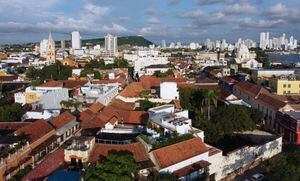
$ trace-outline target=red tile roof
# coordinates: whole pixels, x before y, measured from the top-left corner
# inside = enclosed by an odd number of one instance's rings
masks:
[[[223,77],[221,78],[224,82],[228,83],[232,83],[233,84],[238,82],[238,81],[228,76]]]
[[[94,113],[90,110],[88,109],[80,113],[79,121],[84,122],[89,120],[93,117]]]
[[[123,97],[139,97],[141,92],[146,89],[144,88],[142,83],[140,82],[134,82],[130,84],[119,94],[119,95]]]
[[[73,121],[76,121],[76,117],[72,115],[72,114],[67,111],[65,111],[65,112],[54,118],[49,122],[57,129],[59,129],[63,127]]]
[[[63,87],[66,88],[70,89],[74,88],[81,87],[87,83],[89,81],[85,80],[61,80],[63,81],[59,81],[63,83]]]
[[[263,87],[256,84],[251,83],[247,81],[242,81],[238,83],[234,86],[234,88],[243,92],[253,97],[257,97],[260,93],[269,94],[268,90],[264,88]]]
[[[18,129],[31,124],[30,122],[0,122],[0,130],[4,130],[15,131]]]
[[[109,153],[118,152],[128,152],[132,154],[136,162],[141,162],[148,161],[149,159],[148,155],[144,147],[141,143],[134,143],[130,144],[121,145],[109,144],[95,144],[95,147],[88,161],[94,163],[98,161],[100,156],[102,156],[107,157]]]
[[[34,142],[48,133],[53,130],[54,130],[54,127],[46,121],[42,119],[41,119],[37,121],[36,121],[29,125],[22,127],[15,131],[15,134],[19,136],[20,135],[28,136],[29,138],[29,142],[32,143]]]
[[[113,99],[112,101],[112,105],[117,108],[125,110],[134,110],[135,108],[135,103],[128,103],[123,101],[119,99]]]
[[[42,180],[44,179],[48,176],[50,175],[61,166],[64,164],[64,149],[60,148],[54,152],[47,155],[45,159],[39,164],[35,166],[35,167],[32,171],[25,175],[22,181],[38,180]]]
[[[170,166],[188,159],[193,157],[204,153],[208,151],[208,149],[200,138],[194,138],[184,141],[171,145],[161,148],[155,150],[151,152],[153,155],[157,163],[161,169]]]
[[[134,111],[124,110],[117,108],[113,106],[109,106],[105,108],[101,114],[104,114],[108,116],[108,117],[112,117],[115,116],[119,119],[119,123],[123,122],[125,124],[136,124],[140,125],[145,124],[148,119],[148,115],[147,112],[143,111]]]
[[[63,87],[63,83],[59,81],[50,81],[48,82],[47,82],[38,86],[39,87]]]
[[[145,75],[141,77],[140,80],[142,83],[144,88],[147,89],[155,88],[160,86],[160,83],[165,82],[175,82],[180,83],[178,82],[184,83],[182,82],[187,82],[187,80],[181,76],[175,77],[158,77]]]
[[[176,77],[158,77],[145,75],[140,78],[140,82],[134,82],[127,86],[119,95],[123,97],[139,97],[141,92],[141,91],[145,90],[159,87],[161,82],[176,82],[179,84],[187,84],[187,80],[184,78],[180,76],[175,78]]]
[[[281,108],[282,108],[288,104],[284,102],[274,98],[274,97],[264,94],[260,94],[257,99],[259,102],[264,104],[276,110],[280,109]]]
[[[90,110],[94,113],[96,113],[100,111],[100,110],[104,108],[104,105],[98,102],[93,104],[89,107],[89,111]]]
[[[0,76],[0,81],[12,81],[18,79],[18,76],[16,75],[3,75],[5,76]]]

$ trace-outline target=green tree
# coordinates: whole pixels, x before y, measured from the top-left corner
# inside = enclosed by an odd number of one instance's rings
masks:
[[[280,156],[267,161],[263,164],[267,172],[266,175],[269,180],[276,181],[299,181],[300,179],[300,152],[296,152],[298,153],[294,153],[286,155],[280,155]]]
[[[148,177],[149,180],[152,181],[176,181],[179,179],[173,174],[168,172],[164,173],[166,172],[162,173],[158,172],[152,172]]]
[[[118,154],[109,154],[106,159],[104,159],[98,162],[94,167],[87,170],[84,176],[84,179],[88,181],[117,181],[121,180],[124,181],[128,181],[135,180],[137,177],[137,172],[139,168],[139,166],[134,160],[133,156],[129,154],[123,155],[122,156]]]
[[[202,99],[202,104],[207,107],[207,117],[209,121],[210,119],[211,109],[211,105],[214,105],[212,106],[217,107],[217,102],[219,97],[217,91],[213,90],[208,90],[205,93],[203,101]]]
[[[211,120],[207,120],[200,111],[196,111],[195,117],[193,121],[193,125],[197,128],[204,130],[206,139],[209,143],[213,143],[218,141],[226,136],[232,136],[236,133],[255,129],[256,125],[255,121],[251,117],[251,113],[256,111],[253,111],[249,108],[243,106],[235,105],[225,105],[223,106],[219,106],[216,111],[215,116],[213,116]]]

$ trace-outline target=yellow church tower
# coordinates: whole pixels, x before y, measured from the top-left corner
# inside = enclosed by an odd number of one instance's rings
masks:
[[[46,61],[47,61],[52,64],[53,62],[54,64],[56,60],[55,55],[55,42],[52,38],[52,35],[50,31],[49,35],[46,49]]]

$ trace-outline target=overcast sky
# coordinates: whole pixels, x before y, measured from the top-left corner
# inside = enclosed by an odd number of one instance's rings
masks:
[[[35,42],[47,37],[51,29],[54,40],[66,39],[70,39],[70,32],[74,30],[80,31],[83,39],[103,37],[107,33],[111,33],[118,36],[137,35],[142,35],[152,41],[158,43],[164,38],[167,42],[174,41],[180,41],[184,43],[193,41],[202,43],[207,38],[214,40],[224,38],[231,42],[235,41],[240,37],[258,40],[260,31],[269,31],[271,36],[278,36],[285,32],[288,36],[292,35],[300,39],[300,0],[191,0],[42,0],[0,0],[0,44],[11,43]]]

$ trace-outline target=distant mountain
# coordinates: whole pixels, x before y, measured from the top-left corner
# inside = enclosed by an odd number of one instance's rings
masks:
[[[127,36],[125,37],[118,37],[118,45],[120,46],[124,45],[139,46],[148,46],[154,43],[148,40],[141,36]],[[104,46],[104,38],[101,38],[97,39],[92,39],[82,40],[82,44],[85,45],[86,43],[99,44],[102,46]]]
[[[127,36],[125,37],[118,37],[118,46],[126,45],[137,46],[148,46],[154,43],[148,40],[141,36]],[[104,46],[104,38],[98,38],[94,39],[88,39],[82,40],[82,45],[84,46],[87,44],[91,44],[95,45],[100,44],[100,46]],[[65,42],[67,47],[71,47],[71,42],[70,40],[66,40],[66,42]],[[60,47],[60,41],[56,41],[56,47]]]

